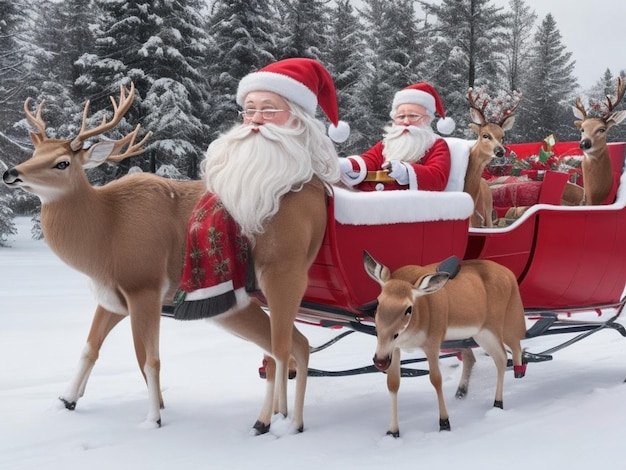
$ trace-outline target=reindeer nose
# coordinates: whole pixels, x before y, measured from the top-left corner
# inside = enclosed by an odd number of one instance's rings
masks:
[[[3,181],[8,184],[13,183],[18,179],[19,175],[18,171],[14,168],[10,168],[3,173]]]
[[[494,152],[494,154],[497,158],[501,158],[503,157],[505,153],[503,148],[501,147],[497,147]]]
[[[373,358],[373,360],[375,367],[381,371],[386,371],[389,367],[391,363],[391,356],[389,355],[382,359],[380,359],[375,355]]]
[[[592,143],[590,139],[583,139],[582,141],[581,139],[579,146],[581,150],[587,150],[591,148],[592,144]]]

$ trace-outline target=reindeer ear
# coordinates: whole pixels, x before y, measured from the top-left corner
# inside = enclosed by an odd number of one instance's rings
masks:
[[[510,115],[504,119],[501,125],[501,127],[504,131],[508,131],[512,128],[515,121],[515,115]]]
[[[470,108],[469,111],[472,122],[479,125],[483,125],[487,123],[482,113],[478,110],[474,108]]]
[[[389,280],[391,276],[388,268],[377,261],[365,250],[363,252],[363,261],[365,270],[370,277],[377,282],[382,286]]]
[[[413,293],[415,298],[420,296],[434,293],[438,291],[445,286],[449,279],[449,274],[444,272],[438,273],[425,275],[418,279],[414,285]]]
[[[583,121],[581,120],[578,120],[574,121],[575,128],[576,127],[580,130],[582,126]]]
[[[476,135],[479,135],[481,127],[477,124],[473,123],[471,123],[470,122],[469,127]]]
[[[114,150],[116,142],[110,141],[98,142],[85,151],[81,157],[83,168],[87,169],[96,167],[105,162]]]
[[[584,121],[586,117],[585,116],[581,111],[580,109],[575,106],[572,106],[572,110],[575,117],[578,119],[582,121]]]
[[[626,110],[622,110],[622,111],[615,112],[611,115],[607,121],[607,123],[612,121],[612,125],[615,125],[621,123],[626,117]]]

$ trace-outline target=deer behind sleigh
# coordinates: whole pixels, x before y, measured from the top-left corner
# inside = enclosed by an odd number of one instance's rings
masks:
[[[206,189],[202,181],[182,182],[144,173],[129,175],[100,187],[91,186],[84,171],[108,161],[118,161],[142,153],[149,134],[135,144],[140,128],[139,124],[132,133],[117,141],[102,141],[87,148],[83,145],[86,140],[114,128],[131,106],[134,98],[134,86],[131,82],[130,92],[121,85],[119,103],[111,96],[114,112],[110,121],[104,118],[100,125],[91,129],[87,128],[89,101],[85,105],[81,129],[77,137],[72,140],[49,139],[46,135],[46,124],[42,117],[43,101],[34,115],[29,109],[30,98],[24,104],[25,115],[35,131],[30,134],[35,149],[30,159],[4,172],[3,181],[10,188],[21,188],[38,196],[42,202],[41,221],[44,236],[51,249],[68,265],[85,274],[91,279],[98,302],[76,374],[65,392],[59,397],[67,409],[73,410],[83,394],[102,345],[109,332],[125,317],[129,316],[137,361],[147,385],[149,406],[145,424],[150,427],[160,427],[163,402],[160,384],[159,333],[162,304],[170,302],[179,286],[188,221],[194,207]],[[282,342],[272,344],[269,317],[252,301],[247,308],[217,317],[215,321],[238,336],[251,341],[270,353],[281,347],[285,365],[292,353],[298,362],[294,422],[302,430],[302,416],[309,352],[307,340],[292,326],[299,302],[297,289],[283,295],[281,280],[288,275],[303,291],[306,286],[307,262],[314,257],[323,236],[326,214],[324,188],[310,183],[297,196],[287,195],[284,206],[265,235],[270,241],[286,233],[292,241],[285,249],[297,252],[288,263],[278,263],[279,273],[272,266],[272,250],[266,250],[265,258],[255,259],[257,268],[266,270],[267,295],[281,320],[274,333]],[[268,368],[266,397],[254,428],[259,432],[267,432],[274,407],[274,366]],[[292,226],[298,203],[293,199],[307,199],[309,210],[303,212],[311,222],[299,221],[297,228]],[[286,374],[283,388],[276,391],[281,397],[279,411],[286,415]],[[293,237],[295,228],[310,236]],[[257,243],[257,248],[263,249],[263,239]]]
[[[514,110],[518,107],[521,99],[521,94],[514,92],[510,100],[503,101],[498,107],[498,119],[489,117],[485,110],[490,104],[492,108],[497,100],[492,99],[482,90],[476,91],[470,87],[466,96],[470,104],[469,112],[472,121],[469,125],[470,129],[476,134],[477,140],[470,150],[465,180],[464,189],[472,198],[475,204],[475,209],[470,219],[470,227],[493,227],[493,201],[490,187],[482,177],[483,171],[493,158],[501,158],[506,153],[502,142],[506,131],[511,129],[515,120]]]
[[[606,141],[608,129],[623,121],[626,116],[626,110],[615,111],[616,106],[620,103],[626,90],[622,77],[618,77],[616,95],[613,99],[607,95],[603,114],[595,116],[588,114],[579,96],[572,108],[575,116],[578,120],[573,123],[581,131],[580,148],[584,154],[581,166],[583,178],[583,195],[572,196],[574,186],[568,186],[569,194],[566,199],[570,200],[574,199],[576,204],[593,205],[601,205],[611,201],[606,201],[613,187],[613,172]]]

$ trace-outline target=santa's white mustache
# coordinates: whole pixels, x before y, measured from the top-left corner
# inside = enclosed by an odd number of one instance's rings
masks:
[[[390,138],[394,138],[399,136],[405,133],[405,132],[409,132],[411,135],[415,136],[419,135],[423,130],[419,127],[411,125],[407,126],[399,125],[394,125],[388,130],[387,135]]]
[[[259,134],[269,140],[274,141],[280,141],[282,136],[286,134],[292,134],[293,130],[286,127],[267,123],[259,125],[257,124],[252,123],[248,124],[241,124],[239,128],[233,130],[230,137],[234,140],[243,140],[251,134]]]

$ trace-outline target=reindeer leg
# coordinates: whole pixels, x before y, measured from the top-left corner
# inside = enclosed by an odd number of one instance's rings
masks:
[[[299,309],[301,300],[307,287],[307,272],[293,269],[271,269],[261,273],[258,277],[267,301],[270,314],[271,336],[272,340],[271,351],[276,363],[276,387],[275,392],[278,399],[278,413],[288,416],[287,393],[287,386],[290,358],[293,350],[297,365],[296,389],[301,391],[296,394],[296,406],[303,407],[305,388],[307,377],[308,359],[309,355],[308,342],[299,334],[294,326],[296,315]],[[292,421],[295,430],[299,432],[303,431],[303,409],[296,409]]]
[[[505,348],[501,340],[494,335],[490,330],[483,330],[474,336],[474,340],[479,344],[492,359],[496,365],[497,373],[497,380],[494,407],[503,409],[503,386],[504,378],[507,362],[507,357]]]
[[[456,392],[456,398],[463,398],[467,395],[469,383],[471,372],[476,361],[475,357],[471,348],[466,348],[461,350],[462,362],[463,365],[461,378]]]
[[[294,404],[292,421],[295,425],[298,432],[303,432],[303,415],[305,394],[308,376],[308,369],[310,354],[309,340],[295,327],[293,329],[293,353],[296,363],[296,382]],[[291,369],[288,373],[291,374]]]
[[[160,368],[159,343],[161,296],[159,291],[145,290],[140,292],[135,292],[131,295],[127,295],[127,301],[129,306],[132,334],[138,364],[146,382],[148,391],[149,409],[145,422],[146,426],[161,427],[161,418],[160,411],[163,407],[163,402],[160,384]]]
[[[442,377],[439,366],[439,348],[440,340],[435,348],[430,346],[424,348],[425,353],[429,364],[429,376],[431,383],[435,389],[437,396],[439,411],[439,425],[440,431],[449,431],[451,430],[448,413],[445,404],[442,386]]]
[[[254,343],[266,352],[271,351],[271,338],[270,319],[257,302],[252,300],[247,306],[239,310],[215,317],[215,322],[235,335]],[[258,435],[267,433],[270,429],[271,417],[274,410],[275,381],[276,371],[275,362],[272,357],[267,356],[266,375],[266,392],[261,410],[253,428],[254,432]]]
[[[400,374],[401,370],[401,351],[399,348],[395,348],[392,354],[391,362],[390,366],[387,370],[387,387],[389,392],[390,402],[390,419],[387,432],[386,434],[396,438],[400,438],[398,412],[398,392],[401,378]]]
[[[113,313],[98,305],[94,314],[88,335],[86,344],[80,357],[78,370],[73,380],[71,381],[66,390],[59,398],[64,405],[69,410],[74,410],[76,406],[78,399],[83,396],[88,379],[95,363],[99,356],[99,351],[107,335],[125,316]]]

